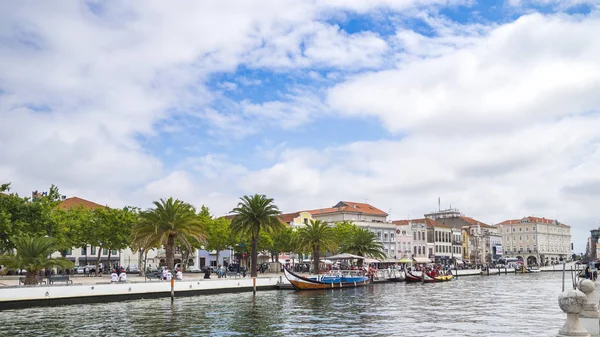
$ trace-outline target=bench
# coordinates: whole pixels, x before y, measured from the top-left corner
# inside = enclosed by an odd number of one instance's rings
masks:
[[[240,273],[234,272],[227,272],[226,275],[226,277],[237,277],[235,278],[240,277]]]
[[[55,275],[47,278],[49,284],[53,284],[55,282],[65,282],[68,284],[73,284],[73,282],[68,275]]]
[[[25,283],[25,279],[27,278],[23,277],[19,277],[19,285],[23,284],[24,285]],[[46,284],[46,281],[42,280],[38,280],[38,284]]]

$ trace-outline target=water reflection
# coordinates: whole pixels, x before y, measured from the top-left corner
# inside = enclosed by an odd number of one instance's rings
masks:
[[[561,273],[532,274],[473,277],[464,277],[452,282],[429,284],[390,283],[361,288],[310,292],[276,291],[260,292],[254,298],[251,293],[210,295],[175,299],[172,305],[169,298],[102,304],[77,305],[49,308],[35,308],[1,312],[0,320],[4,330],[16,334],[43,336],[96,336],[119,335],[196,336],[431,336],[441,333],[445,336],[554,336],[567,317],[558,309],[557,298],[561,290]]]

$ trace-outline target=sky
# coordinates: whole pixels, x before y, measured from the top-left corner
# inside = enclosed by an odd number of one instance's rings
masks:
[[[450,206],[488,225],[532,215],[554,219],[571,226],[575,252],[583,253],[590,228],[599,228],[600,158],[600,1],[511,0],[507,1],[446,0],[168,1],[64,1],[4,1],[0,3],[0,183],[11,182],[11,191],[23,195],[57,185],[65,196],[74,196],[115,207],[130,205],[148,209],[152,201],[173,196],[197,206],[207,205],[217,217],[231,211],[242,195],[259,193],[272,197],[283,212],[330,207],[341,200],[367,202],[389,213],[391,220],[419,218],[429,211]]]

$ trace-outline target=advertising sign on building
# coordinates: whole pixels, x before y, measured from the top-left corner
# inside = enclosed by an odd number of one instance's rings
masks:
[[[502,245],[496,245],[496,255],[498,256],[502,256],[503,254],[503,250]]]

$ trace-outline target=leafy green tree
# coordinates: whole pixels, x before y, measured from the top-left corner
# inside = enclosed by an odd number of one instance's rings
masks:
[[[201,219],[196,213],[195,208],[189,204],[177,199],[171,198],[153,202],[155,207],[146,211],[140,213],[139,220],[134,226],[132,230],[134,241],[143,240],[159,243],[165,247],[167,267],[172,271],[174,266],[174,252],[177,240],[189,247],[191,238],[198,241],[204,242],[206,237],[206,232]]]
[[[212,219],[207,221],[207,243],[205,248],[210,251],[215,249],[216,253],[216,260],[219,261],[220,252],[225,250],[232,246],[230,230],[230,225],[231,221],[227,219],[223,218],[218,218]]]
[[[251,277],[257,277],[257,269],[258,246],[261,230],[270,233],[274,233],[280,230],[284,226],[278,217],[281,213],[278,208],[274,203],[273,199],[269,198],[264,195],[255,194],[254,196],[247,195],[240,198],[241,200],[236,207],[230,213],[235,214],[230,226],[232,232],[241,234],[242,236],[249,235],[251,239]]]
[[[289,226],[285,226],[282,230],[276,233],[272,237],[273,245],[270,253],[276,257],[276,262],[279,262],[279,257],[280,253],[285,252],[291,252],[293,247],[292,246],[292,237],[294,232],[293,228]]]
[[[113,250],[121,250],[127,248],[133,225],[137,222],[138,213],[137,208],[131,207],[126,207],[122,209],[117,209],[105,207],[94,209],[92,221],[87,223],[87,228],[84,228],[87,239],[87,243],[98,248],[96,259],[96,273],[99,274],[99,269],[101,254],[104,249],[108,250],[109,254],[108,256],[109,260]]]
[[[298,230],[299,246],[305,249],[310,249],[313,259],[313,266],[315,273],[319,274],[320,252],[325,253],[326,250],[332,250],[337,248],[337,243],[333,229],[327,223],[320,220],[311,220],[309,224],[303,227]]]
[[[332,250],[332,253],[336,254],[340,251],[342,247],[346,246],[349,242],[349,241],[353,234],[358,228],[352,221],[344,220],[346,221],[337,222],[334,224],[333,229],[337,243],[337,248],[334,250]]]
[[[54,228],[52,235],[52,237],[55,241],[56,250],[60,252],[63,257],[65,257],[68,250],[72,249],[74,247],[83,247],[87,245],[86,230],[91,227],[91,223],[94,217],[94,213],[91,209],[80,206],[78,207],[74,207],[69,210],[57,208],[52,211],[52,221]]]
[[[47,268],[55,267],[72,268],[74,263],[62,258],[55,259],[49,258],[50,254],[54,251],[53,245],[54,241],[53,238],[21,236],[11,239],[16,249],[16,255],[6,255],[0,256],[0,264],[16,269],[19,268],[27,270],[25,281],[25,285],[34,285],[39,282],[38,278],[39,272]]]
[[[360,256],[381,259],[385,258],[384,248],[381,242],[377,239],[376,234],[367,229],[361,228],[357,228],[352,234],[349,241],[342,249],[343,252],[349,253]],[[357,265],[362,266],[364,260],[360,259]]]

